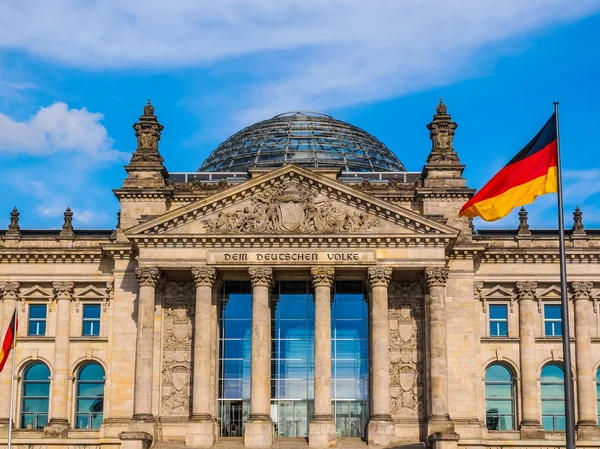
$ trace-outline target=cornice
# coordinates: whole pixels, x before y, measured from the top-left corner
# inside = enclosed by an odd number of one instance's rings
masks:
[[[156,200],[154,201],[169,199],[173,198],[173,191],[169,189],[154,190],[137,188],[128,188],[124,189],[114,189],[113,192],[118,199],[121,200],[141,201]]]
[[[175,248],[190,247],[203,247],[212,248],[216,247],[269,248],[308,248],[321,247],[332,248],[341,247],[345,248],[350,247],[445,247],[453,240],[452,236],[405,235],[353,236],[312,235],[258,236],[239,236],[231,235],[191,237],[187,235],[149,235],[142,234],[129,236],[130,240],[140,247],[171,247]]]
[[[125,244],[116,243],[112,244],[103,244],[101,248],[103,252],[110,257],[115,260],[120,259],[129,259],[133,257],[137,254],[137,250],[134,246],[130,244]]]
[[[99,245],[97,248],[84,248],[80,249],[68,248],[53,248],[49,249],[39,248],[6,248],[0,249],[0,262],[5,263],[97,263],[101,261],[102,257],[102,250]]]
[[[491,249],[486,250],[483,258],[486,263],[559,263],[559,255],[557,249],[544,249],[528,248],[527,250],[521,249]],[[600,250],[593,251],[581,249],[567,251],[566,258],[567,262],[572,263],[596,263],[600,261]]]
[[[449,258],[454,259],[475,259],[479,255],[485,252],[488,246],[487,244],[455,244],[450,250]]]
[[[454,199],[452,200],[462,199],[460,200],[466,199],[467,200],[471,198],[475,192],[475,189],[471,189],[466,187],[449,187],[441,188],[427,187],[417,188],[415,197],[419,198],[436,199]]]

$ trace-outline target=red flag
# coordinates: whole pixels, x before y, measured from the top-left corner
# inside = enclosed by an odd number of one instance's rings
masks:
[[[18,320],[17,309],[15,308],[12,318],[8,327],[0,349],[0,372],[2,371],[11,351],[14,347],[16,342],[16,332],[18,328]]]

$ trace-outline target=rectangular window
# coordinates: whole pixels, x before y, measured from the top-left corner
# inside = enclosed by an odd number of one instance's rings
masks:
[[[495,337],[508,337],[508,320],[507,305],[490,305],[489,308],[490,336]]]
[[[562,328],[561,309],[560,305],[544,305],[544,314],[545,336],[554,337],[562,336]]]
[[[98,304],[83,305],[83,317],[82,336],[98,336],[100,332],[100,305]]]
[[[45,336],[46,328],[46,316],[47,310],[46,305],[40,304],[30,304],[29,307],[28,332],[28,336]]]

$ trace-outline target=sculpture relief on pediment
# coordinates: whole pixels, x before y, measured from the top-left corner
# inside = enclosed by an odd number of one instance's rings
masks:
[[[392,415],[407,418],[425,418],[424,387],[423,382],[424,378],[423,348],[424,342],[423,328],[424,324],[423,303],[423,293],[421,285],[417,282],[392,282],[389,288],[388,307],[390,346],[390,407]]]
[[[267,187],[253,196],[250,201],[240,208],[229,211],[223,211],[213,218],[208,218],[202,221],[208,233],[213,234],[256,234],[279,233],[297,233],[334,234],[346,232],[353,233],[375,229],[381,224],[381,220],[364,211],[352,209],[345,205],[336,203],[324,191],[319,191],[316,187],[292,181],[288,179],[279,184]]]
[[[161,411],[163,415],[170,416],[189,415],[191,389],[193,328],[192,324],[195,311],[195,290],[193,282],[166,282],[163,298],[163,347],[161,389]]]

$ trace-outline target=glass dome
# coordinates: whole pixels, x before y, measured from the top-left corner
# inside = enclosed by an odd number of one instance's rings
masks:
[[[348,123],[337,120],[325,114],[310,112],[293,112],[278,115],[270,119],[253,124],[231,136],[209,155],[198,171],[203,172],[229,172],[244,171],[251,168],[276,167],[291,164],[307,167],[325,167],[340,168],[344,171],[357,172],[406,171],[404,165],[383,143],[367,132]]]

